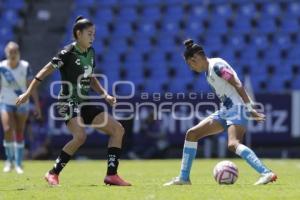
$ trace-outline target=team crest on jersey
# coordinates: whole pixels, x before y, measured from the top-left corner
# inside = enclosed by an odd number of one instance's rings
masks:
[[[80,59],[76,59],[75,63],[79,66],[80,66]]]

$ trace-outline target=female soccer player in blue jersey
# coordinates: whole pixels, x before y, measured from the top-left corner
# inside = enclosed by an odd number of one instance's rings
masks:
[[[5,51],[6,59],[0,62],[0,72],[1,84],[0,100],[1,118],[4,135],[3,145],[4,147],[7,160],[6,161],[2,172],[10,172],[14,168],[18,174],[23,174],[23,168],[22,164],[24,147],[24,131],[28,115],[29,108],[29,104],[27,100],[22,106],[17,107],[15,104],[15,99],[21,94],[26,91],[27,87],[32,80],[32,76],[29,64],[26,60],[20,60],[20,53],[18,44],[14,42],[10,42],[5,46]],[[32,94],[35,105],[36,118],[41,118],[41,112],[39,104],[38,96],[35,90],[33,90]]]
[[[98,80],[94,75],[95,61],[95,52],[92,46],[95,34],[95,25],[89,20],[80,16],[76,20],[73,27],[73,34],[75,42],[67,46],[62,50],[38,73],[26,92],[21,95],[17,98],[17,106],[26,101],[32,92],[46,76],[50,75],[56,69],[60,69],[61,80],[70,84],[62,84],[59,99],[59,113],[65,120],[65,122],[73,137],[63,148],[55,163],[53,168],[46,173],[45,178],[50,185],[54,186],[59,184],[59,174],[74,154],[85,141],[87,136],[83,125],[90,125],[96,128],[96,129],[109,135],[110,137],[108,144],[107,165],[107,172],[104,181],[106,184],[122,186],[130,186],[131,184],[125,181],[117,174],[124,130],[123,126],[100,107],[95,105],[90,105],[88,94],[91,88],[102,96],[109,104],[114,105],[116,102],[116,98],[109,95],[105,89],[101,85]],[[99,126],[101,123],[103,126]]]
[[[198,124],[187,131],[184,144],[180,174],[180,175],[169,182],[165,183],[164,186],[175,185],[186,185],[191,184],[190,177],[190,172],[193,160],[195,159],[197,150],[198,140],[206,136],[217,134],[226,130],[228,133],[228,149],[241,157],[253,168],[258,172],[261,176],[255,185],[267,184],[267,183],[275,181],[278,176],[265,166],[250,148],[242,144],[242,142],[246,129],[247,121],[250,116],[257,121],[264,121],[265,117],[264,114],[259,113],[254,109],[250,98],[241,83],[236,73],[230,65],[224,60],[220,58],[207,58],[204,51],[200,45],[194,44],[193,40],[189,39],[184,42],[185,48],[184,57],[191,70],[198,72],[205,72],[208,84],[211,86],[222,103],[221,109],[206,118]]]

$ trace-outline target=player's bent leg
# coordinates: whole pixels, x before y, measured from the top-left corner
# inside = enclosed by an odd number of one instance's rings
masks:
[[[243,126],[237,125],[231,125],[228,129],[228,136],[229,134],[228,141],[228,149],[233,152],[234,152],[241,157],[254,169],[258,172],[261,176],[257,182],[256,181],[255,185],[267,184],[267,183],[275,181],[277,178],[276,174],[274,173],[264,165],[261,161],[251,149],[246,146],[242,144],[243,137],[246,131],[246,130]]]
[[[18,174],[22,174],[24,173],[23,169],[22,160],[23,162],[24,146],[25,146],[24,139],[24,132],[28,116],[27,112],[23,113],[17,113],[19,112],[15,113],[16,128],[15,137],[15,144],[14,142],[15,150],[15,169]]]
[[[164,186],[177,185],[184,185],[191,184],[190,177],[190,173],[192,165],[193,160],[195,159],[197,150],[198,140],[204,137],[222,132],[224,128],[219,122],[215,120],[210,117],[208,117],[202,121],[198,124],[187,131],[185,140],[184,145],[181,166],[180,175],[169,182],[165,183]]]
[[[79,125],[81,123],[82,125],[83,121],[81,117],[74,117],[68,121],[67,127],[68,127],[73,136],[72,140],[70,141],[64,146],[53,167],[50,171],[46,173],[45,178],[49,185],[54,186],[58,185],[59,181],[58,176],[63,169],[69,161],[71,157],[85,141],[86,139],[86,134],[84,130],[84,128]],[[77,121],[80,120],[80,122]]]
[[[109,113],[103,112],[101,113],[100,113],[93,119],[92,124],[95,127],[100,131],[105,133],[110,136],[108,144],[107,165],[107,174],[104,180],[104,183],[109,185],[126,186],[130,186],[131,184],[125,181],[121,178],[118,176],[117,172],[119,163],[119,159],[121,152],[122,142],[125,131],[122,125],[108,114]],[[98,124],[102,124],[101,128]],[[105,123],[102,122],[107,122]]]
[[[9,172],[13,169],[14,165],[13,166],[14,158],[14,140],[13,135],[14,131],[13,122],[14,118],[13,117],[13,113],[5,110],[1,110],[1,120],[4,133],[3,145],[5,150],[6,159],[3,170],[5,173]]]

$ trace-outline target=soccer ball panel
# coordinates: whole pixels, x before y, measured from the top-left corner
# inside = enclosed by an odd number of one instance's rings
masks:
[[[213,170],[213,174],[216,181],[217,182],[220,184],[234,184],[236,181],[238,177],[238,169],[236,165],[233,162],[229,161],[222,161],[218,163],[217,164]]]

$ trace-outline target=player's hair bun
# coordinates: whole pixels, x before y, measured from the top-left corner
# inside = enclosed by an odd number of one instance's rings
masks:
[[[77,18],[75,20],[76,23],[80,20],[84,19],[84,17],[80,15],[81,16],[77,16]]]
[[[186,60],[193,56],[196,53],[198,53],[204,56],[205,56],[205,53],[202,46],[198,44],[194,43],[195,42],[191,39],[188,39],[183,42],[183,43],[186,49],[185,49],[184,53],[184,57]]]
[[[185,44],[186,49],[191,49],[193,47],[194,43],[194,41],[192,39],[188,39],[184,41],[184,46]]]

